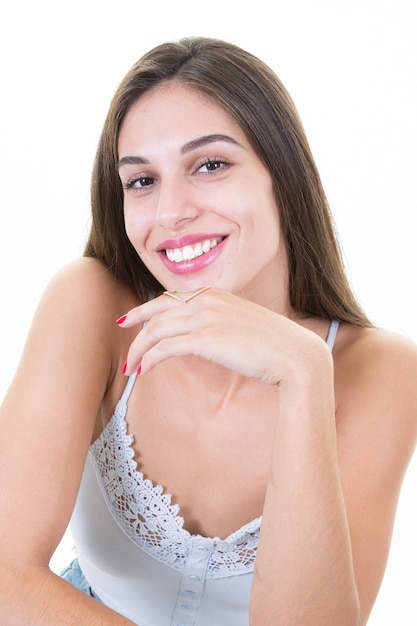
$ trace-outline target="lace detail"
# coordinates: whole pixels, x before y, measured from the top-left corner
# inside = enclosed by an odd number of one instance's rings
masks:
[[[127,425],[125,420],[127,405],[120,400],[111,419],[101,435],[90,447],[90,453],[101,490],[111,514],[122,530],[135,545],[157,560],[177,569],[184,569],[191,551],[192,543],[198,536],[192,535],[183,528],[184,520],[179,514],[180,506],[171,504],[171,495],[164,493],[161,486],[155,485],[138,470],[132,446],[134,439],[132,435],[127,434]],[[206,573],[206,578],[219,578],[253,571],[260,528],[261,518],[257,518],[223,540],[210,537],[211,551]]]

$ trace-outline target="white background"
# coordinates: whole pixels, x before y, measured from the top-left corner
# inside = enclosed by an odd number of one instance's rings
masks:
[[[48,280],[62,265],[80,255],[88,228],[90,170],[101,126],[112,94],[121,78],[141,54],[154,45],[186,35],[206,35],[225,39],[243,46],[269,63],[286,84],[300,111],[336,220],[352,284],[373,321],[417,340],[417,308],[415,294],[416,247],[417,97],[417,2],[411,0],[257,0],[253,2],[137,0],[67,2],[16,0],[0,8],[0,199],[0,269],[1,275],[0,340],[0,392],[3,396],[15,368],[36,303]],[[413,459],[403,488],[387,572],[370,626],[411,626],[417,624],[417,557],[415,489],[417,476],[417,460]],[[68,558],[69,539],[65,540],[52,563],[56,569]]]

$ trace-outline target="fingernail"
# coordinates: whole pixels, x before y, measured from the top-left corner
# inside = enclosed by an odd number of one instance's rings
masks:
[[[140,375],[141,373],[141,366],[139,366],[137,370],[137,374]]]
[[[126,319],[127,315],[125,315],[121,316],[121,317],[117,319],[117,324],[119,324],[119,325],[123,323]]]
[[[125,374],[127,367],[127,361],[125,361],[122,367],[122,373]]]

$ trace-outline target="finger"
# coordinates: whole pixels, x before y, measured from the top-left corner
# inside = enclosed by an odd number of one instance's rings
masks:
[[[199,289],[187,291],[182,291],[164,292],[157,297],[132,309],[118,319],[117,322],[121,327],[126,328],[141,324],[162,312],[169,310],[173,311],[185,305],[191,309],[190,314],[204,307],[215,298],[220,301],[222,297],[226,297],[231,294],[223,290],[210,287],[204,287]],[[189,298],[186,294],[190,294]]]
[[[189,355],[195,355],[198,351],[196,337],[193,337],[188,334],[185,334],[163,339],[151,348],[144,354],[140,364],[140,370],[142,374],[145,374],[153,369],[157,365],[171,358]]]
[[[117,322],[121,328],[129,328],[141,324],[148,321],[153,317],[167,310],[174,310],[179,307],[184,305],[184,303],[169,297],[163,294],[130,310],[120,317]]]
[[[154,316],[146,323],[141,331],[136,337],[130,346],[126,361],[125,374],[128,375],[138,369],[139,365],[142,365],[144,355],[152,349],[159,343],[170,338],[180,337],[187,334],[195,336],[203,327],[207,323],[206,320],[208,313],[206,310],[199,315],[192,314],[188,308],[183,306],[176,309],[178,311],[166,310]],[[176,356],[174,352],[169,356]]]
[[[249,354],[254,355],[253,346],[250,347],[234,344],[233,350],[224,350],[221,346],[225,343],[213,341],[212,333],[203,331],[196,333],[179,335],[163,339],[143,354],[140,366],[141,375],[151,371],[154,367],[171,358],[191,355],[215,362],[219,365],[243,375],[260,381],[265,384],[271,385],[279,383],[279,378],[273,368],[264,368],[265,361],[262,357],[259,362],[257,358],[249,358]]]

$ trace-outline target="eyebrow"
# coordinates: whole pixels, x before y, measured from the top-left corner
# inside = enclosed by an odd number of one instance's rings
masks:
[[[184,144],[181,149],[181,154],[186,154],[192,151],[209,144],[217,142],[226,142],[240,147],[244,147],[232,137],[222,134],[211,134],[209,135],[201,136]],[[139,156],[125,156],[118,160],[118,170],[124,165],[133,164],[149,164],[149,161],[143,157]]]
[[[213,134],[209,135],[203,136],[186,143],[182,148],[180,153],[185,154],[203,146],[216,142],[225,142],[233,144],[242,147],[235,139],[227,135],[221,134]]]

